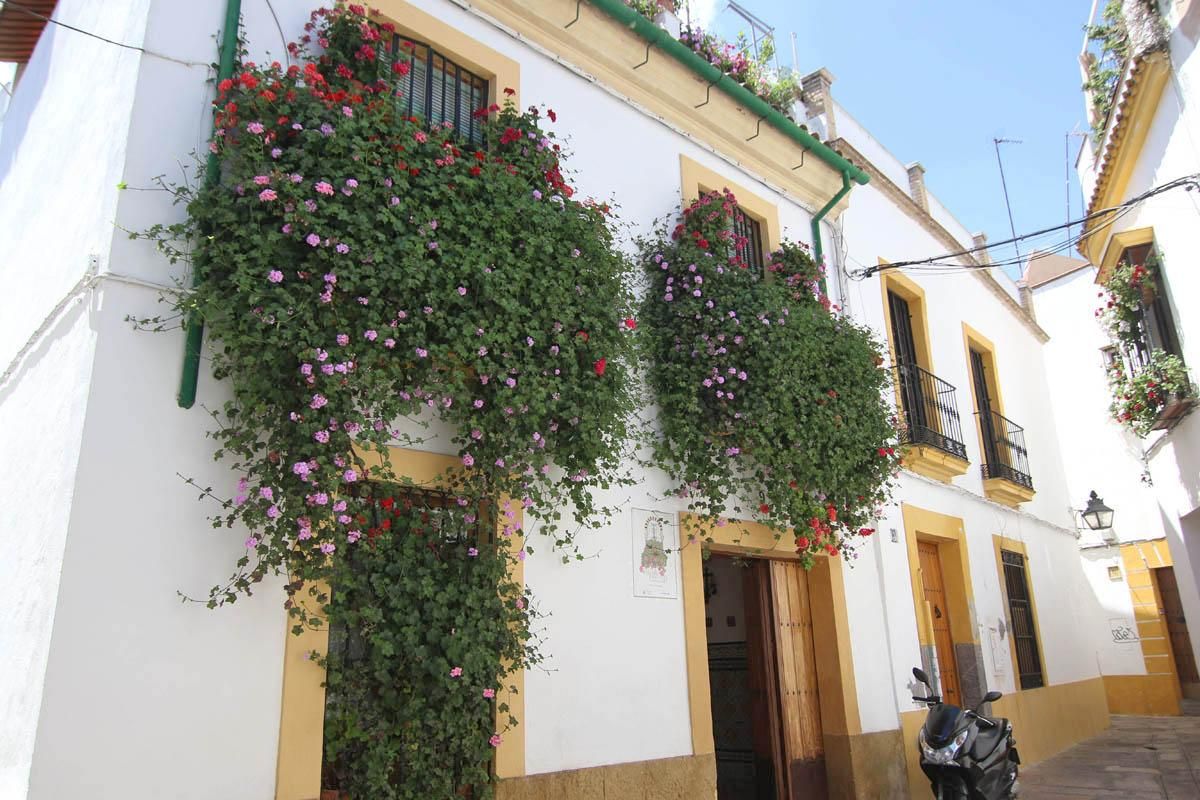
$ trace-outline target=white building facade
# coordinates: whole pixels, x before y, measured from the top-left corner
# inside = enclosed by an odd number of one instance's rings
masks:
[[[1195,56],[1200,9],[1194,2],[1124,1],[1115,27],[1128,39],[1129,53],[1113,86],[1085,99],[1095,128],[1076,161],[1089,217],[1078,252],[1087,260],[1040,269],[1033,260],[1027,276],[1040,324],[1052,335],[1046,353],[1054,409],[1072,497],[1079,502],[1094,490],[1115,512],[1113,530],[1081,538],[1083,561],[1093,590],[1106,610],[1111,635],[1102,662],[1113,713],[1178,714],[1180,698],[1197,695],[1196,644],[1186,624],[1200,618],[1197,551],[1200,529],[1200,418],[1192,412],[1200,334],[1193,300],[1199,287],[1189,259],[1197,246],[1195,176],[1200,170],[1200,157],[1194,145],[1200,122],[1192,105],[1200,62]],[[1143,437],[1115,420],[1107,374],[1114,364],[1135,376],[1161,355],[1181,358],[1193,383],[1166,402]],[[1154,268],[1153,285],[1143,291],[1132,345],[1111,339],[1097,314],[1108,305],[1105,286],[1121,269],[1144,264]],[[1104,53],[1084,51],[1084,67]]]
[[[160,313],[159,297],[187,277],[147,244],[124,236],[179,214],[152,180],[205,146],[210,130],[212,36],[225,18],[225,2],[102,4],[93,0],[61,0],[53,18],[129,47],[47,25],[21,73],[0,137],[0,265],[7,287],[0,316],[0,430],[4,431],[2,596],[12,621],[0,635],[0,798],[315,798],[320,791],[322,673],[289,633],[281,581],[220,612],[180,602],[176,593],[203,594],[242,552],[243,533],[212,530],[192,485],[232,488],[236,477],[211,455],[209,409],[219,407],[229,392],[202,369],[198,401],[189,411],[176,405],[183,337],[135,331],[127,320]],[[1043,362],[1047,334],[1020,304],[1013,284],[968,258],[952,278],[870,267],[962,249],[974,240],[924,187],[920,168],[905,168],[833,101],[829,73],[808,76],[802,116],[871,179],[839,199],[821,225],[834,299],[886,341],[901,378],[896,407],[909,447],[894,504],[852,566],[824,558],[805,576],[787,551],[767,559],[744,545],[719,541],[707,567],[696,548],[673,554],[680,582],[664,598],[635,595],[632,537],[646,510],[685,528],[684,503],[662,499],[672,487],[664,473],[634,467],[635,486],[605,498],[630,510],[579,543],[593,558],[566,565],[546,546],[525,561],[523,578],[547,611],[548,669],[522,675],[518,730],[497,750],[500,797],[601,797],[605,791],[664,798],[714,797],[727,765],[716,751],[725,708],[713,700],[713,664],[741,625],[728,555],[769,562],[767,581],[794,581],[812,593],[813,663],[823,734],[811,747],[830,797],[920,796],[928,790],[916,764],[915,735],[925,712],[910,700],[912,665],[925,665],[949,695],[973,706],[991,688],[1006,693],[993,712],[1012,718],[1025,763],[1036,762],[1108,726],[1108,710],[1092,632],[1108,624],[1079,567],[1072,506],[1080,503],[1064,474]],[[489,80],[492,96],[511,82],[522,104],[550,103],[562,119],[580,192],[618,201],[622,218],[645,230],[704,188],[728,187],[773,236],[811,242],[813,216],[844,188],[837,155],[805,154],[794,131],[756,122],[724,88],[712,88],[601,5],[563,0],[383,0],[378,9],[404,32],[470,64]],[[242,19],[250,59],[278,58],[301,33],[310,8],[277,7],[246,4]],[[447,441],[435,440],[411,462],[431,465],[456,454]]]

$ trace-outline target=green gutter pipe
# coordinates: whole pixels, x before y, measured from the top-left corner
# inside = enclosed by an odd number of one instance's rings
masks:
[[[593,5],[624,26],[629,27],[650,45],[656,47],[709,83],[721,89],[748,111],[770,123],[773,127],[799,144],[835,170],[864,185],[870,180],[867,174],[757,96],[735,81],[641,14],[628,6],[621,0],[589,0]]]
[[[814,259],[820,264],[823,259],[823,248],[820,230],[820,222],[852,188],[851,179],[862,186],[869,182],[869,176],[863,171],[750,91],[729,77],[674,37],[620,0],[588,0],[595,6],[619,23],[631,29],[648,43],[649,47],[656,47],[702,78],[712,86],[719,88],[750,112],[796,142],[806,151],[813,153],[823,162],[841,174],[843,185],[838,192],[811,220]],[[823,294],[827,290],[823,276],[820,285]]]
[[[203,323],[192,311],[185,322],[186,337],[182,375],[177,400],[179,407],[187,409],[192,407],[196,398],[203,333]],[[237,53],[241,0],[228,0],[220,52],[220,59],[216,82],[232,77]],[[210,190],[216,187],[220,179],[220,164],[216,153],[210,153],[207,158],[205,172],[205,189]],[[198,259],[193,267],[193,289],[198,285],[203,269],[202,259]]]
[[[813,258],[818,265],[823,266],[823,249],[820,225],[822,220],[852,188],[848,173],[842,172],[842,188],[813,217],[811,221],[811,230],[813,245]],[[823,272],[820,279],[820,290],[822,295],[827,294],[827,286]]]

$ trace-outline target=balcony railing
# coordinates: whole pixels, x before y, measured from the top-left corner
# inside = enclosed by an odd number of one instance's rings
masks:
[[[983,413],[977,412],[984,445],[984,463],[982,467],[983,478],[1000,478],[1030,489],[1034,488],[1029,471],[1028,458],[1023,428],[1005,417],[995,412]]]
[[[915,445],[929,445],[963,460],[967,458],[956,401],[956,390],[954,386],[923,369],[914,365],[901,363],[895,367],[895,371],[905,425],[900,437],[903,443]]]

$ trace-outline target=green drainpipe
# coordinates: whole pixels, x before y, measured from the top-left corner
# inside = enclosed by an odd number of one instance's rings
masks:
[[[177,402],[181,408],[192,408],[196,398],[204,324],[193,313],[189,314],[185,325],[186,337],[183,367]],[[227,0],[227,6],[216,82],[232,77],[237,53],[241,0]],[[205,190],[212,190],[220,181],[220,164],[216,154],[210,153],[207,158],[205,173]],[[201,258],[193,266],[193,288],[198,284],[204,266]]]
[[[722,90],[750,113],[796,142],[804,149],[841,174],[843,186],[835,196],[813,217],[811,225],[814,257],[819,263],[824,256],[819,223],[851,189],[851,180],[863,186],[868,183],[870,176],[750,91],[729,77],[674,37],[620,0],[589,0],[590,3],[622,25],[631,29],[645,41],[649,47],[654,47],[692,71],[712,86]],[[820,290],[824,293],[826,288],[823,277]]]
[[[832,197],[830,201],[815,214],[811,221],[811,230],[813,245],[813,257],[817,264],[821,265],[823,261],[823,249],[820,225],[822,220],[852,188],[849,175],[843,171],[842,176],[842,188]],[[820,279],[820,290],[823,295],[827,294],[827,284],[823,273]]]

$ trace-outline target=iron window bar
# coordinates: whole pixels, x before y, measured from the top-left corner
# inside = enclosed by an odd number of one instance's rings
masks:
[[[1022,554],[1001,549],[1001,556],[1009,606],[1011,633],[1017,656],[1017,669],[1022,690],[1044,686],[1044,681],[1028,583],[1025,559]]]
[[[760,277],[765,276],[765,262],[761,228],[761,223],[748,215],[739,208],[735,208],[733,214],[733,233],[735,238],[736,256],[751,270]]]
[[[901,443],[912,445],[928,445],[966,461],[967,457],[956,400],[956,387],[915,364],[901,362],[894,367],[895,376],[900,394],[904,425],[900,435]]]
[[[983,437],[984,451],[984,462],[982,466],[982,474],[985,479],[998,477],[1033,490],[1033,485],[1028,463],[1028,456],[1023,427],[996,412],[976,412]]]
[[[487,80],[456,63],[427,44],[397,35],[393,38],[392,61],[406,61],[410,68],[408,74],[394,77],[394,87],[400,91],[398,102],[407,115],[422,117],[430,128],[449,122],[466,143],[481,146],[484,142],[484,121],[473,113],[489,104],[489,85]]]

